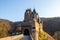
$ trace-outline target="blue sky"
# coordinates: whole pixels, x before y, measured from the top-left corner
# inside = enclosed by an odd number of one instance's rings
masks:
[[[60,17],[60,0],[0,0],[0,20],[2,18],[3,19],[7,19],[11,21],[22,21],[24,18],[24,13],[27,8],[35,9],[33,8],[35,8],[37,12],[38,14],[39,12],[39,16],[42,17]]]

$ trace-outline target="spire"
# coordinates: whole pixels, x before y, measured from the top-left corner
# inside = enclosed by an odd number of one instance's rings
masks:
[[[36,11],[37,10],[33,9],[33,13],[36,13]]]

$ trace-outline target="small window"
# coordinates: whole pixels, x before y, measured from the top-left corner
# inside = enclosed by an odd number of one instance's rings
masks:
[[[31,27],[34,29],[35,29],[35,27]]]

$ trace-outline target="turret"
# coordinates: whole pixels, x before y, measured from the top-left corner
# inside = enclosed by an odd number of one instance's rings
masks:
[[[24,21],[29,21],[30,19],[30,15],[32,11],[30,10],[32,9],[27,9],[24,15]]]

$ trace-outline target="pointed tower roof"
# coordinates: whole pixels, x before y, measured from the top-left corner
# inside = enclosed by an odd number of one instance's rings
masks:
[[[33,9],[33,13],[37,15],[38,15],[38,14],[35,9]]]
[[[36,13],[36,11],[37,10],[33,9],[33,12]]]

